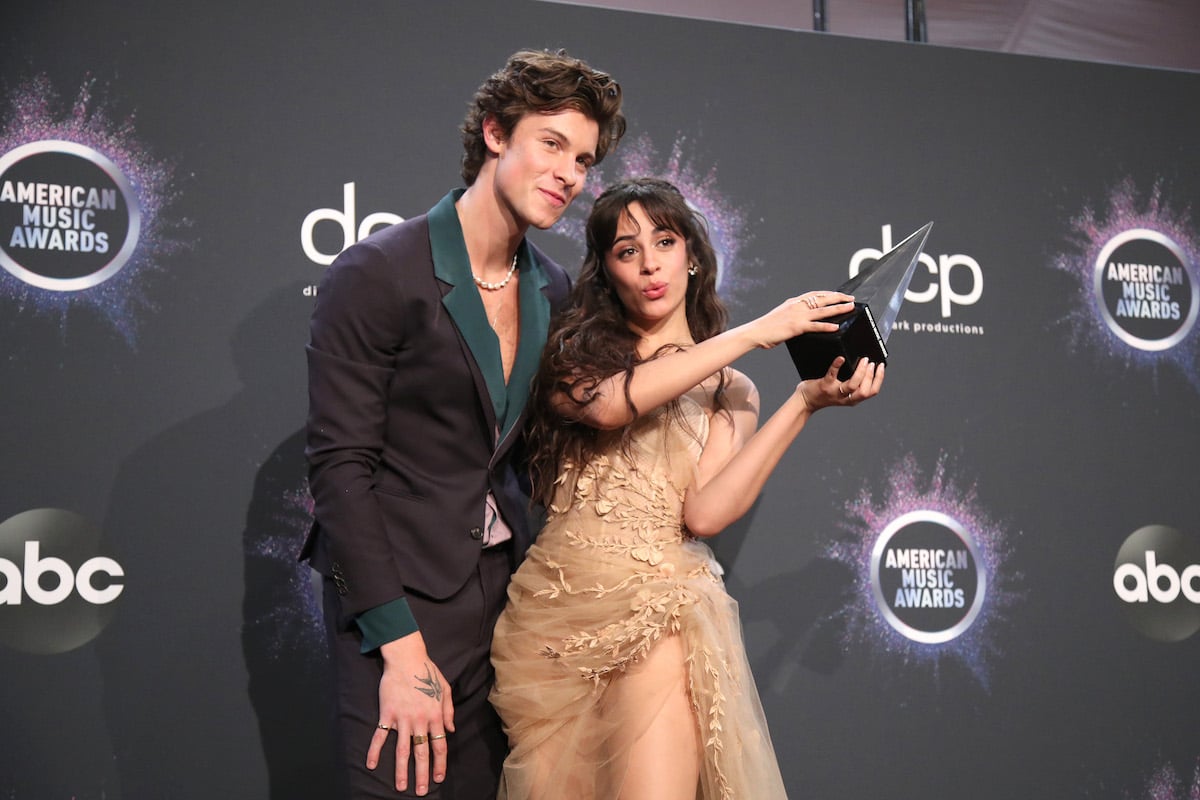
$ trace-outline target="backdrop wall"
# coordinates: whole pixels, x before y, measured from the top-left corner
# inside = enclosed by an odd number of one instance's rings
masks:
[[[791,795],[816,798],[955,797],[1196,798],[1199,791],[1200,541],[1196,499],[1200,420],[1198,157],[1200,76],[799,33],[531,2],[263,1],[242,7],[138,2],[66,2],[4,10],[0,34],[0,453],[0,794],[9,799],[329,797],[324,653],[307,570],[293,560],[309,519],[302,451],[307,321],[324,262],[375,224],[422,213],[458,182],[458,126],[473,88],[518,47],[563,47],[612,73],[624,86],[631,132],[588,187],[647,171],[674,179],[709,219],[722,256],[722,293],[740,322],[807,288],[829,288],[928,220],[936,223],[894,332],[884,394],[861,409],[821,413],[786,457],[749,516],[717,539]],[[797,380],[783,349],[752,354],[741,363],[773,410]],[[537,242],[566,265],[578,265],[587,196]]]

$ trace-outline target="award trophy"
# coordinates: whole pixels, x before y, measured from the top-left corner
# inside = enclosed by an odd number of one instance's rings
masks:
[[[934,223],[930,222],[906,238],[876,261],[840,286],[838,291],[855,296],[854,311],[824,320],[839,325],[838,331],[809,333],[794,337],[785,343],[801,379],[818,378],[826,374],[835,357],[842,356],[846,359],[838,374],[839,381],[850,377],[861,358],[883,364],[887,363],[888,352],[885,344],[902,303],[926,239]]]

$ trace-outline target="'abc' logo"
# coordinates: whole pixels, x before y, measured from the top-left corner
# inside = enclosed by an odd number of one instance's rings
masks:
[[[114,559],[98,554],[99,531],[83,517],[70,511],[46,508],[23,512],[0,524],[0,637],[0,643],[30,653],[60,653],[76,648],[96,637],[112,618],[116,601],[124,590],[124,570]]]
[[[1136,629],[1150,638],[1166,642],[1173,642],[1185,639],[1200,629],[1200,541],[1169,527],[1153,525],[1138,529],[1126,539],[1117,556],[1113,578],[1113,589],[1123,603],[1130,621]]]

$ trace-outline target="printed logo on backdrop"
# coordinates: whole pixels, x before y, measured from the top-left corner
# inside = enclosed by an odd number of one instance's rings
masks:
[[[43,508],[22,512],[0,524],[0,644],[28,653],[55,654],[73,650],[96,638],[112,619],[125,587],[124,571],[120,564],[102,553],[99,529],[83,516],[67,510]]]
[[[956,519],[938,511],[923,509],[906,513],[891,521],[878,536],[872,553],[870,576],[877,606],[886,621],[899,632],[913,641],[932,644],[950,641],[967,631],[980,613],[986,593],[986,572],[980,568],[980,558],[974,535]]]
[[[1200,247],[1196,231],[1186,212],[1176,211],[1163,199],[1161,183],[1154,186],[1148,198],[1141,199],[1131,179],[1124,180],[1113,191],[1103,214],[1086,207],[1071,223],[1072,252],[1058,255],[1050,266],[1070,274],[1077,280],[1073,303],[1062,323],[1068,327],[1073,346],[1132,368],[1156,368],[1169,363],[1182,371],[1196,389],[1200,389],[1200,345],[1195,323],[1200,312]]]
[[[984,277],[982,267],[976,259],[966,254],[934,254],[922,252],[900,310],[900,316],[895,321],[892,330],[931,335],[980,336],[985,334],[984,326],[971,316],[972,309],[983,297]],[[892,224],[881,226],[881,240],[879,248],[869,247],[859,249],[850,257],[848,276],[855,277],[863,267],[868,266],[894,247]]]
[[[1132,229],[1118,234],[1102,248],[1095,264],[1095,293],[1100,313],[1112,332],[1127,344],[1140,350],[1155,351],[1171,348],[1184,339],[1194,327],[1200,305],[1197,301],[1200,285],[1191,275],[1186,255],[1178,243],[1157,231],[1148,229]]]
[[[1115,595],[1123,606],[1129,623],[1138,631],[1149,638],[1163,642],[1180,642],[1200,630],[1200,537],[1185,534],[1177,529],[1160,525],[1147,525],[1127,536],[1116,557],[1112,582]]]
[[[844,533],[826,547],[827,556],[848,566],[854,575],[852,599],[842,611],[845,644],[867,648],[881,660],[899,664],[931,664],[936,668],[948,659],[958,662],[986,689],[993,669],[992,660],[1002,653],[999,628],[1008,611],[1021,597],[1010,586],[1022,577],[1007,570],[1011,536],[982,508],[974,489],[961,490],[948,478],[946,458],[941,457],[927,482],[914,456],[908,455],[893,467],[884,500],[878,503],[866,489],[848,506]]]
[[[331,265],[341,251],[367,237],[377,229],[404,221],[400,215],[389,212],[379,211],[368,213],[359,221],[358,216],[356,182],[345,182],[342,188],[341,208],[326,207],[317,208],[309,212],[301,223],[300,234],[301,249],[309,260],[323,267]],[[317,285],[311,284],[303,288],[303,295],[311,297],[317,294]]]
[[[0,265],[27,284],[60,292],[77,291],[96,286],[116,274],[123,267],[136,247],[140,226],[140,212],[132,189],[125,175],[108,158],[86,146],[67,141],[45,140],[20,146],[0,156],[0,230],[6,234],[0,241]]]
[[[170,167],[152,157],[134,135],[132,121],[113,123],[105,107],[93,99],[93,81],[84,84],[69,111],[61,111],[58,95],[45,77],[24,83],[6,99],[8,107],[0,137],[0,289],[0,295],[15,301],[22,310],[59,315],[65,325],[70,309],[86,306],[100,313],[130,344],[134,344],[138,313],[149,308],[142,283],[145,272],[160,268],[159,259],[181,247],[166,238],[162,211],[169,202]]]

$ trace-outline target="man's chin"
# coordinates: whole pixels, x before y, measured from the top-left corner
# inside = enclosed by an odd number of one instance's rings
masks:
[[[559,214],[548,215],[544,217],[530,222],[531,226],[540,230],[546,230],[557,224],[564,214],[560,212]],[[565,208],[562,210],[565,212]]]

